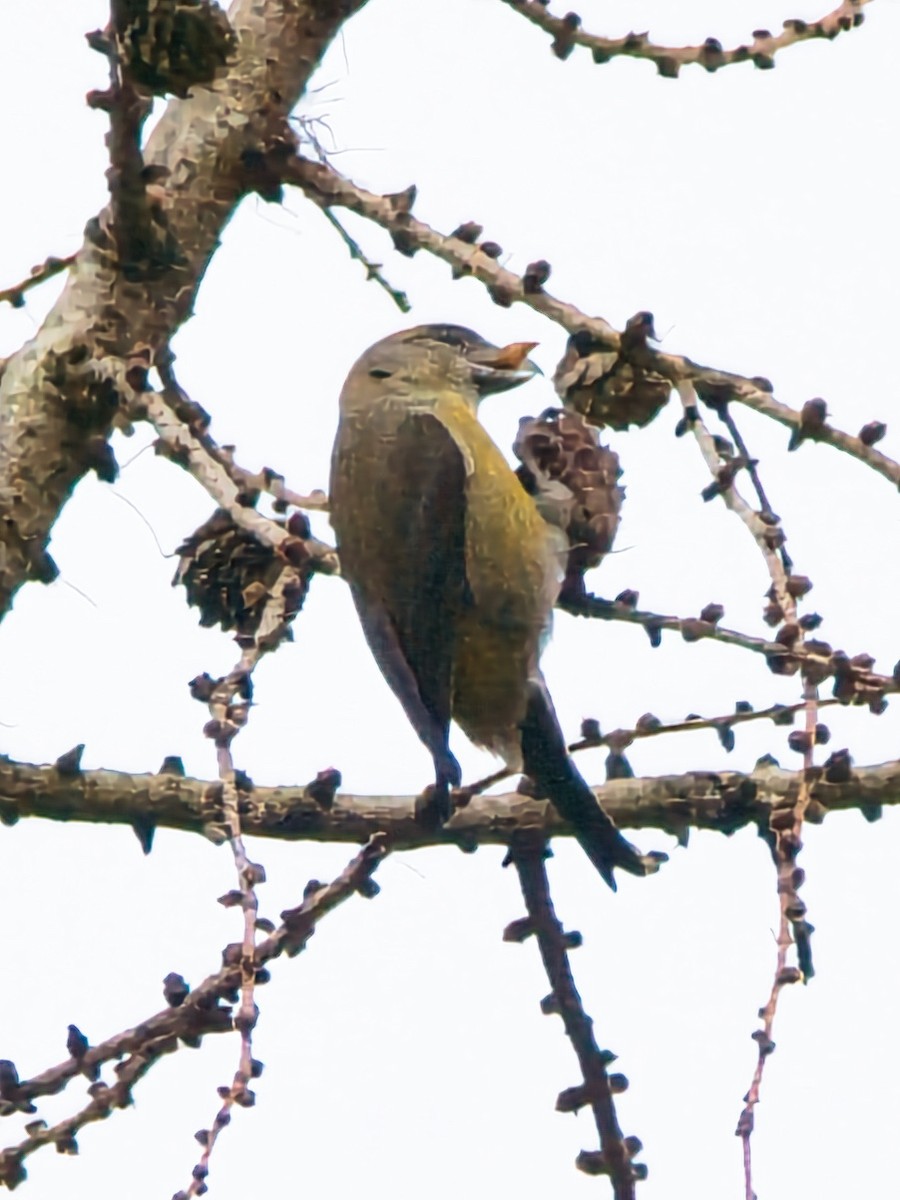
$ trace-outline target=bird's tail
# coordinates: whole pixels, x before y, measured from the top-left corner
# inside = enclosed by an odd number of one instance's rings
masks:
[[[643,876],[657,869],[662,856],[644,856],[624,838],[601,807],[594,793],[578,770],[569,753],[550,697],[542,680],[531,680],[526,715],[520,727],[524,771],[548,797],[561,816],[573,826],[577,840],[599,873],[612,890],[617,890],[612,868],[619,867],[633,874]]]

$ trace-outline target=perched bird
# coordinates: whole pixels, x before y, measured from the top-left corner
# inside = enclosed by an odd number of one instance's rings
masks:
[[[614,889],[614,866],[643,876],[657,867],[653,856],[644,857],[619,833],[572,761],[538,663],[563,575],[567,546],[561,531],[547,522],[476,417],[481,399],[528,381],[537,369],[526,357],[534,343],[518,343],[499,349],[465,327],[434,324],[403,331],[375,343],[354,365],[341,392],[339,425],[332,457],[330,508],[343,574],[349,583],[365,635],[382,672],[434,761],[436,798],[441,819],[449,816],[449,792],[460,784],[460,768],[448,745],[451,718],[473,742],[501,756],[511,770],[523,770],[552,801],[605,881]]]

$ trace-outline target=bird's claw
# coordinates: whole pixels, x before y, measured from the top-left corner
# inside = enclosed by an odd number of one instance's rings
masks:
[[[447,823],[453,814],[453,804],[450,789],[446,783],[428,785],[420,795],[416,797],[415,806],[415,820],[424,827],[430,829],[437,829]]]

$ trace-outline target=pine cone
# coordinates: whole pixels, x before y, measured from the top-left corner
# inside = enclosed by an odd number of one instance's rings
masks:
[[[219,509],[178,547],[180,562],[172,585],[184,584],[189,605],[200,609],[200,625],[207,627],[218,625],[225,632],[235,630],[239,636],[255,636],[270,590],[286,566],[285,559],[274,550],[263,545],[250,534],[238,527],[226,511]],[[309,574],[301,568],[294,583],[290,583],[284,590],[285,620],[289,621],[299,612],[308,590]],[[278,521],[286,529],[288,523]]]
[[[570,544],[564,590],[583,590],[582,577],[587,570],[596,567],[611,547],[617,530],[624,491],[616,482],[621,475],[618,454],[600,444],[598,433],[576,412],[550,408],[536,418],[522,418],[513,449],[521,463],[517,475],[547,521],[564,529]]]
[[[628,361],[617,352],[605,348],[586,331],[580,331],[569,338],[566,351],[556,370],[553,381],[557,392],[566,408],[580,412],[591,424],[623,431],[631,425],[643,427],[653,419],[668,400],[671,389],[671,382],[657,373]]]
[[[127,3],[120,6],[116,30],[122,56],[136,83],[144,90],[158,96],[170,94],[186,99],[193,85],[209,85],[234,54],[237,40],[224,11],[211,0],[146,0],[142,3]]]

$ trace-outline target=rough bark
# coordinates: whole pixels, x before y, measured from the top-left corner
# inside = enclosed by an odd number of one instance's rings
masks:
[[[225,74],[210,87],[195,87],[189,99],[172,99],[143,152],[147,167],[155,168],[152,203],[159,208],[172,258],[156,270],[122,271],[111,232],[109,208],[87,224],[84,243],[62,293],[37,335],[8,360],[0,384],[0,616],[6,614],[19,587],[28,579],[51,581],[56,571],[45,551],[52,525],[78,481],[90,468],[109,469],[105,443],[117,410],[119,385],[131,368],[145,369],[191,312],[195,295],[224,227],[244,194],[255,184],[247,164],[283,132],[285,118],[298,101],[326,49],[345,20],[365,5],[365,0],[236,0],[228,15],[238,39],[236,56]]]
[[[414,796],[354,796],[315,785],[256,788],[240,797],[242,833],[283,839],[363,843],[377,829],[388,834],[395,849],[455,844],[466,850],[484,844],[506,844],[525,829],[550,837],[570,832],[547,801],[537,801],[517,792],[475,797],[442,829],[434,830],[416,822]],[[133,775],[108,770],[78,771],[13,762],[0,756],[0,820],[9,825],[26,816],[131,825],[143,843],[156,826],[203,833],[217,841],[226,840],[221,783],[164,774]],[[604,808],[621,828],[662,831],[684,839],[691,828],[731,833],[749,824],[767,830],[773,808],[790,808],[795,802],[803,773],[760,764],[751,772],[691,772],[683,775],[616,780],[594,789]],[[900,803],[900,763],[892,762],[848,772],[845,782],[829,783],[821,776],[813,785],[806,820],[821,821],[828,812],[857,808],[870,820],[878,815],[879,806]]]

